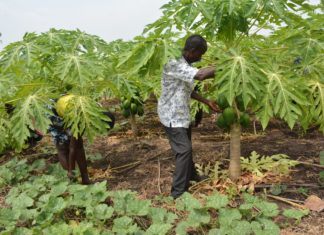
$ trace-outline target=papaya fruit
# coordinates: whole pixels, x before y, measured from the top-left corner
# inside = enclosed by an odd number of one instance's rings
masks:
[[[229,107],[228,101],[227,100],[225,96],[226,95],[221,95],[223,94],[219,95],[216,101],[217,105],[219,106],[219,108],[223,110]]]
[[[126,99],[125,99],[122,104],[123,109],[130,109],[131,105],[131,104],[130,100]]]
[[[240,117],[240,122],[241,126],[245,128],[249,126],[250,122],[250,118],[248,114],[247,113],[243,113]]]
[[[136,103],[137,104],[138,103],[138,99],[133,97],[130,99],[131,103]]]
[[[59,98],[56,104],[56,108],[55,106],[57,112],[59,116],[63,117],[65,111],[70,99],[76,96],[72,95],[71,93],[70,95],[66,95],[61,97],[62,98]]]
[[[123,108],[122,113],[125,118],[128,118],[131,114],[130,109],[124,109]]]
[[[133,101],[131,101],[137,105],[137,106],[141,106],[143,104],[141,100],[137,99],[133,99]]]
[[[242,95],[240,95],[235,98],[235,99],[237,107],[241,112],[244,112],[245,110],[244,103]]]
[[[137,107],[137,113],[139,116],[143,116],[144,114],[144,110],[142,105],[141,105]]]
[[[130,110],[132,114],[136,114],[137,112],[137,107],[136,103],[131,103],[130,108]]]
[[[233,109],[234,108],[229,107],[225,109],[223,113],[224,118],[225,122],[228,126],[232,125],[236,120],[236,115]]]
[[[221,114],[216,121],[216,124],[218,127],[223,129],[228,127],[225,121],[223,114]]]

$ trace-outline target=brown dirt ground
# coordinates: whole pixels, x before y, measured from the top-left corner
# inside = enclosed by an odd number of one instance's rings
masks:
[[[174,157],[167,140],[162,127],[158,120],[154,105],[145,106],[146,112],[145,119],[138,119],[140,137],[134,138],[127,121],[116,112],[118,128],[107,136],[98,137],[93,144],[87,144],[87,155],[99,153],[104,157],[100,160],[92,161],[88,164],[90,176],[93,181],[107,180],[109,190],[129,189],[137,191],[141,198],[153,198],[158,195],[169,195],[174,167]],[[319,164],[319,152],[324,150],[324,139],[322,134],[316,131],[305,134],[299,129],[290,130],[286,125],[276,121],[272,121],[266,131],[262,131],[260,125],[256,122],[256,136],[252,127],[244,131],[241,141],[241,148],[242,156],[249,156],[251,152],[255,151],[263,155],[270,155],[282,153],[287,155],[292,159]],[[218,128],[214,125],[215,115],[206,115],[199,127],[193,129],[193,156],[196,163],[205,165],[228,158],[229,152],[229,135]],[[296,192],[299,184],[317,184],[320,169],[312,166],[300,165],[294,168],[290,182],[297,185],[281,195],[283,197],[304,201],[306,196]],[[318,213],[313,212],[298,224],[282,230],[282,235],[301,234],[324,234],[324,212]],[[315,195],[324,199],[324,189],[308,188],[308,195]],[[50,145],[48,152],[54,151],[47,137],[37,149]],[[54,157],[50,157],[51,161],[56,161]],[[287,205],[281,204],[284,208]],[[225,163],[222,167],[227,167]]]
[[[142,198],[152,198],[157,195],[169,195],[174,167],[174,157],[167,140],[162,127],[158,120],[155,107],[146,108],[145,120],[138,120],[139,128],[141,132],[139,137],[134,138],[127,124],[117,132],[111,134],[107,137],[100,137],[93,145],[89,146],[89,151],[101,153],[104,157],[104,161],[94,162],[91,167],[102,169],[101,173],[108,178],[108,183],[111,190],[128,189],[137,191]],[[265,132],[257,122],[256,124],[257,136],[252,127],[244,131],[241,141],[241,148],[242,156],[249,156],[252,151],[268,156],[282,153],[287,155],[291,158],[310,163],[319,164],[319,152],[324,150],[324,139],[322,134],[314,130],[305,134],[298,128],[291,130],[283,123],[273,120]],[[199,127],[193,129],[192,139],[194,152],[193,156],[196,163],[205,165],[228,158],[229,152],[229,135],[218,128],[214,125],[215,115],[206,115]],[[298,185],[279,196],[297,200],[304,201],[306,196],[296,192],[299,184],[317,184],[320,169],[312,166],[298,165],[292,173],[289,183]],[[324,234],[324,212],[319,213],[313,212],[298,224],[282,230],[282,235],[299,234]],[[308,195],[315,195],[324,199],[324,189],[308,188]],[[122,117],[118,116],[120,123],[124,121]],[[288,207],[284,204],[279,204],[283,207]],[[100,174],[94,175],[100,178]]]

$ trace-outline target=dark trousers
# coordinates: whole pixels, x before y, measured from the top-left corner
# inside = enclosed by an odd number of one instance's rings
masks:
[[[192,157],[191,129],[192,128],[180,128],[164,127],[171,147],[175,155],[176,160],[175,167],[175,171],[173,175],[173,180],[171,192],[172,197],[176,198],[189,189],[189,181],[195,178],[197,175],[196,169],[195,169]]]

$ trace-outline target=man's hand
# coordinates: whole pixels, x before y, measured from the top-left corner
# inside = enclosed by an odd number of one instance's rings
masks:
[[[215,101],[209,100],[208,100],[206,104],[211,108],[209,109],[211,109],[215,112],[221,112],[221,110],[218,106]]]
[[[221,112],[221,110],[218,106],[215,101],[209,100],[199,95],[197,92],[193,91],[191,94],[191,98],[192,98],[202,103],[203,103],[208,106],[215,112]]]
[[[202,81],[209,78],[214,78],[215,74],[215,67],[207,67],[203,68],[199,69],[199,70],[195,76],[194,79],[201,81]]]

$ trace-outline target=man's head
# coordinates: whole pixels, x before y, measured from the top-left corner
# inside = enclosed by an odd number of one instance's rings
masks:
[[[201,60],[201,56],[207,51],[207,43],[205,39],[199,35],[191,35],[191,36],[187,38],[183,51],[183,55],[187,62],[190,63],[190,64]]]

